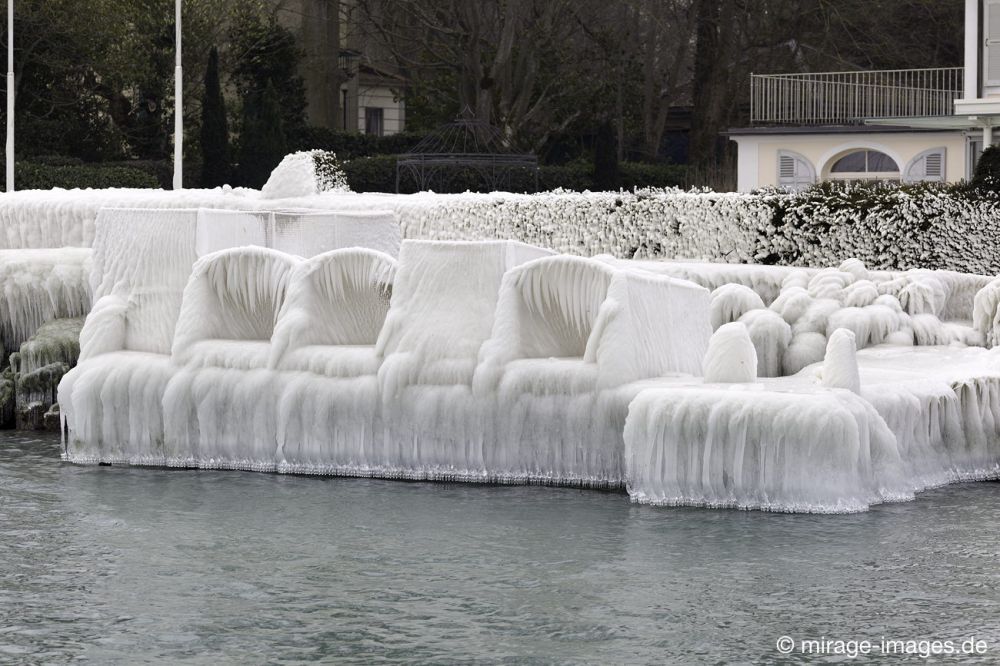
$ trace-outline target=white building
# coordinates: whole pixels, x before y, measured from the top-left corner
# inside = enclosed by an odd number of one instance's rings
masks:
[[[356,24],[360,19],[355,0],[270,0],[281,23],[295,34],[303,55],[299,71],[305,82],[309,123],[313,125],[349,132],[360,132],[379,136],[394,134],[405,130],[405,100],[406,79],[386,65],[388,59]]]
[[[965,67],[907,70],[753,75],[751,83],[751,127],[729,130],[729,137],[738,144],[738,189],[746,192],[765,185],[798,189],[822,180],[960,181],[970,177],[982,148],[993,143],[993,127],[1000,124],[1000,0],[965,0]]]

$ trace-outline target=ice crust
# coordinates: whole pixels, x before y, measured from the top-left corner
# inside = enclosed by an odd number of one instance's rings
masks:
[[[396,478],[621,487],[637,502],[818,512],[861,511],[878,502],[905,500],[924,488],[952,481],[1000,477],[1000,351],[984,348],[997,315],[992,283],[980,276],[925,271],[873,272],[854,260],[832,269],[772,269],[575,257],[510,241],[403,241],[397,259],[380,247],[335,249],[307,257],[281,249],[276,210],[227,212],[179,209],[102,211],[93,251],[93,308],[81,335],[81,363],[62,378],[59,390],[69,460]],[[204,233],[206,218],[229,220]],[[217,248],[247,242],[259,247]]]
[[[699,375],[710,332],[707,290],[683,281],[614,267],[598,260],[560,256],[515,242],[405,242],[399,260],[373,250],[338,250],[306,260],[270,249],[250,247],[219,251],[196,260],[184,291],[170,354],[133,350],[92,352],[61,384],[62,411],[70,432],[68,456],[74,460],[508,482],[551,482],[620,487],[623,478],[621,429],[629,398],[643,379],[670,374]]]

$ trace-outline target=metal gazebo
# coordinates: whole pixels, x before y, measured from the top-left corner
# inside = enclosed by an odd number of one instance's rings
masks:
[[[530,170],[534,175],[536,191],[538,184],[538,160],[535,154],[514,152],[506,143],[500,130],[486,122],[475,118],[468,109],[454,121],[441,126],[422,140],[409,153],[398,155],[396,167],[396,190],[398,194],[402,175],[409,174],[421,190],[426,190],[443,181],[447,174],[462,169],[468,169],[476,173],[491,190],[499,190],[509,185],[511,173],[521,169]]]

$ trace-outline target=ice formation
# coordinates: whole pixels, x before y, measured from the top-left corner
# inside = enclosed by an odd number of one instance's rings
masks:
[[[643,392],[631,403],[625,427],[627,486],[633,501],[659,505],[687,505],[833,513],[864,510],[874,503],[912,498],[914,489],[903,474],[895,438],[875,408],[850,392],[779,392],[725,390],[708,387],[650,389]]]
[[[714,330],[721,326],[738,320],[749,311],[762,309],[766,306],[760,296],[750,288],[739,284],[725,284],[712,291],[711,298],[711,322]]]
[[[757,377],[758,361],[756,350],[745,325],[740,322],[733,322],[720,326],[711,337],[705,358],[704,369],[705,381],[717,383],[754,383]]]
[[[91,299],[88,278],[90,270],[91,250],[83,248],[63,248],[44,250],[0,250],[0,348],[13,352],[44,323],[52,319],[84,316],[89,311]]]
[[[826,352],[821,373],[821,385],[831,388],[840,388],[849,390],[857,394],[861,393],[860,378],[856,356],[856,335],[851,331],[843,328],[835,330],[828,340]]]
[[[621,427],[629,398],[642,380],[659,375],[698,375],[709,335],[708,291],[684,281],[614,267],[598,260],[554,256],[537,248],[501,241],[478,243],[404,243],[398,267],[390,256],[369,250],[340,250],[306,260],[265,248],[226,249],[197,259],[183,295],[170,355],[120,351],[90,356],[64,379],[59,398],[70,431],[70,459],[345,474],[503,481],[545,481],[596,486],[619,486],[623,477]]]
[[[637,502],[830,512],[858,511],[878,502],[906,499],[925,487],[956,480],[1000,477],[1000,352],[989,351],[999,298],[988,278],[937,271],[873,272],[856,260],[823,270],[573,257],[512,241],[400,241],[398,214],[295,210],[289,199],[265,203],[260,197],[244,199],[236,212],[193,207],[154,211],[104,210],[95,229],[92,281],[94,305],[81,334],[81,361],[59,384],[69,460],[407,478],[621,487]],[[316,196],[328,203],[355,195]],[[402,220],[406,233],[425,233]]]
[[[58,422],[57,412],[53,412],[59,381],[78,360],[80,330],[83,324],[83,317],[50,320],[44,324],[10,356],[9,380],[13,385],[13,393],[0,390],[0,415],[12,406],[4,405],[4,398],[13,402],[14,424],[4,422],[4,426],[15,425],[19,429],[33,430],[52,427],[52,420]]]
[[[272,172],[268,180],[261,189],[261,193],[265,198],[279,199],[308,197],[330,191],[339,192],[349,191],[344,173],[340,168],[335,154],[320,149],[293,153],[285,156],[281,162]]]
[[[756,352],[757,362],[756,377],[781,377],[787,350],[792,338],[792,330],[788,323],[777,313],[768,309],[750,310],[740,318],[740,322],[745,325]]]

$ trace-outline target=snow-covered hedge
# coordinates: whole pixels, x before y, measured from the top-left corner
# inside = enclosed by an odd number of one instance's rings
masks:
[[[560,191],[529,195],[504,193],[445,195],[422,194],[385,200],[399,213],[404,238],[451,240],[472,240],[486,238],[513,239],[567,253],[582,255],[610,254],[622,258],[647,258],[676,257],[741,262],[753,261],[758,230],[770,221],[771,210],[764,199],[754,195],[687,192],[675,189],[646,189],[633,192],[574,192]]]
[[[858,258],[871,268],[905,270],[915,268],[947,269],[971,273],[996,274],[1000,271],[1000,199],[995,192],[959,187],[873,185],[843,188],[826,185],[795,194],[772,192],[759,195],[773,211],[769,223],[759,229],[754,256],[755,262],[787,265],[829,266],[850,257]]]
[[[336,167],[331,172],[311,154],[301,153],[290,157],[276,170],[267,192],[233,189],[167,191],[157,190],[64,190],[20,192],[0,198],[0,248],[41,248],[91,245],[97,211],[102,207],[317,208],[331,210],[395,210],[405,239],[513,239],[577,255],[610,254],[620,258],[673,258],[813,267],[833,266],[853,256],[873,270],[946,269],[989,275],[1000,274],[1000,194],[963,187],[869,186],[844,189],[824,186],[797,194],[774,191],[740,194],[645,188],[630,192],[587,192],[555,191],[537,194],[486,193],[398,195],[344,191]]]

